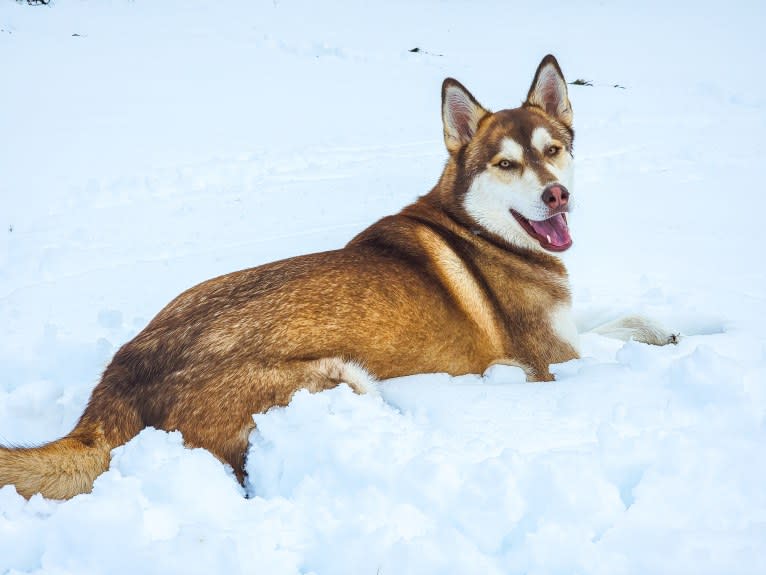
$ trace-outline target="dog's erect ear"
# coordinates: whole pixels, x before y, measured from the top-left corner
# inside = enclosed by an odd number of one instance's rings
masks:
[[[568,96],[567,85],[557,61],[553,55],[547,55],[540,63],[529,91],[525,105],[537,106],[569,127],[572,127],[572,111]]]
[[[451,78],[446,78],[443,83],[442,90],[442,115],[446,148],[453,154],[470,141],[476,132],[480,121],[488,112],[477,101],[463,85]]]

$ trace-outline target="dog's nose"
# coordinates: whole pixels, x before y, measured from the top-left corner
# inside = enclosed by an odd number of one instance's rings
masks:
[[[549,208],[554,209],[567,205],[569,197],[569,193],[565,186],[555,183],[547,186],[544,190],[542,195],[542,199],[545,204],[549,206]]]

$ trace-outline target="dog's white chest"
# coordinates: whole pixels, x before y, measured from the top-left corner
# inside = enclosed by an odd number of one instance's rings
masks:
[[[550,316],[550,324],[553,331],[560,339],[568,343],[579,353],[579,335],[572,315],[570,306],[560,306],[554,309]]]

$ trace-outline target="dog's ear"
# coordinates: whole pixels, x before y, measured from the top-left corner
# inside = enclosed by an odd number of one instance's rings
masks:
[[[525,105],[538,107],[571,128],[573,116],[568,94],[567,85],[557,61],[554,56],[549,54],[540,63],[529,91]]]
[[[489,112],[483,108],[464,86],[452,78],[448,78],[443,81],[442,92],[442,114],[445,143],[451,154],[455,154],[472,139],[478,127],[480,120]]]

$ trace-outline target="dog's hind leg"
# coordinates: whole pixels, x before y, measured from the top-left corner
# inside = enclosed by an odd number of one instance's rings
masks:
[[[273,407],[286,406],[297,390],[306,389],[313,393],[333,388],[342,383],[347,383],[356,393],[375,392],[375,379],[357,363],[334,357],[315,360],[286,362],[270,366],[251,364],[229,365],[217,372],[207,374],[201,384],[202,375],[188,375],[199,384],[185,387],[184,392],[177,394],[165,420],[158,426],[168,430],[177,429],[181,431],[188,446],[206,448],[222,461],[230,464],[241,483],[244,479],[244,464],[250,433],[254,428],[253,414],[262,413]]]
[[[639,315],[631,315],[600,325],[590,331],[607,337],[624,341],[633,340],[644,343],[661,346],[672,344],[677,344],[680,338],[680,334],[671,332],[655,321]]]

